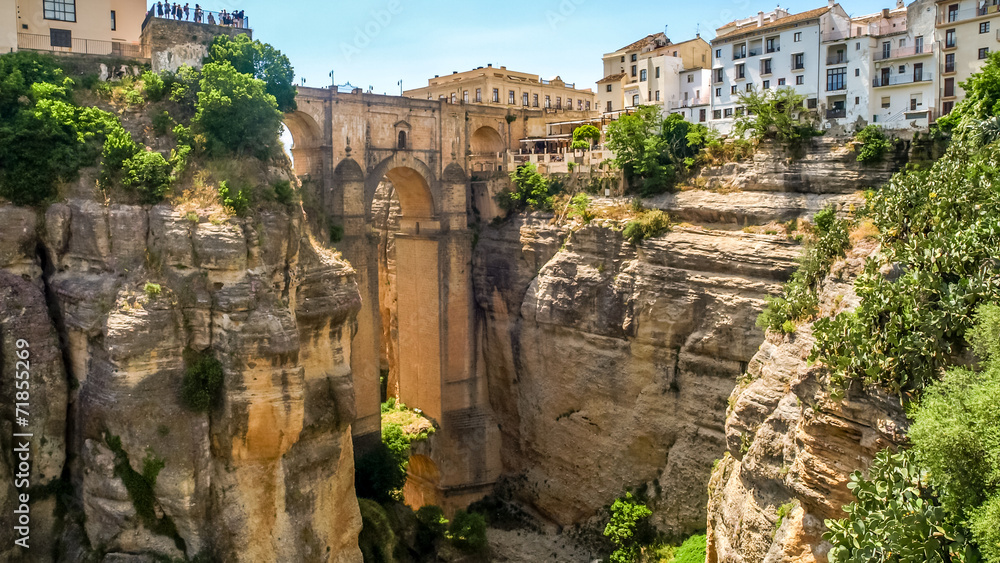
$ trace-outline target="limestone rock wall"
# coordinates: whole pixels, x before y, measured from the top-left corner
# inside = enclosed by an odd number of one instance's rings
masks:
[[[842,401],[831,400],[823,367],[806,363],[814,342],[810,325],[804,325],[792,335],[769,335],[750,363],[745,381],[733,391],[725,424],[726,456],[713,472],[709,486],[708,523],[708,563],[826,562],[829,545],[822,540],[825,519],[845,517],[841,507],[854,500],[846,486],[853,471],[867,466],[879,450],[901,443],[908,424],[898,398],[872,391],[849,390]],[[872,247],[854,249],[823,284],[821,307],[827,314],[857,305],[852,282]],[[790,514],[779,521],[776,510],[784,504],[791,508]]]
[[[151,207],[103,204],[89,199],[71,199],[39,211],[0,205],[0,392],[7,401],[15,379],[11,352],[17,338],[29,339],[34,360],[32,376],[33,485],[61,484],[47,493],[35,491],[32,560],[78,560],[95,553],[109,560],[193,557],[204,552],[224,561],[288,561],[361,562],[357,539],[361,524],[354,488],[353,454],[350,430],[355,412],[349,348],[360,300],[352,268],[309,238],[299,212],[268,211],[252,218],[210,219],[163,204]],[[221,403],[207,413],[193,412],[180,398],[185,369],[197,353],[210,353],[221,361],[224,377]],[[9,449],[10,420],[5,416],[0,476],[7,476],[15,466]],[[137,499],[134,476],[153,474],[151,494]],[[6,526],[0,560],[14,560],[24,554],[11,550]],[[12,506],[11,487],[4,486],[0,502],[4,510]]]
[[[700,229],[680,229],[635,248],[612,229],[590,226],[572,232],[549,225],[546,216],[513,217],[500,227],[483,227],[475,253],[474,270],[476,298],[482,314],[477,330],[481,355],[478,364],[488,377],[491,401],[501,427],[504,469],[518,499],[560,525],[585,523],[629,487],[646,489],[658,528],[679,535],[704,528],[707,481],[714,461],[728,447],[724,424],[727,398],[764,336],[754,323],[767,295],[775,293],[793,270],[800,246],[776,237]]]

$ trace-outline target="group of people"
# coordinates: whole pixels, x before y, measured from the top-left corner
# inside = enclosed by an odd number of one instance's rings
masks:
[[[221,25],[242,28],[246,27],[246,18],[243,10],[233,11],[228,13],[224,10],[218,13],[218,21],[216,21],[215,14],[211,12],[207,12],[207,23],[204,19],[206,12],[197,3],[192,11],[188,2],[182,6],[178,3],[162,2],[158,1],[152,9],[157,17],[188,21],[192,21],[196,23],[206,23],[213,25]]]

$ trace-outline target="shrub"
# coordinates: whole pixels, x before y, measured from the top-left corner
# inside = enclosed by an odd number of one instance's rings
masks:
[[[576,195],[571,199],[569,207],[569,217],[580,217],[584,224],[588,224],[595,216],[594,212],[590,209],[591,198],[585,194],[581,193]]]
[[[633,563],[637,562],[643,544],[640,523],[644,522],[652,513],[645,505],[634,501],[630,492],[623,497],[615,500],[610,509],[611,517],[602,534],[612,542],[615,548],[609,560],[613,563]]]
[[[416,519],[418,523],[416,533],[415,542],[418,553],[431,553],[435,551],[436,546],[445,536],[448,526],[448,521],[445,517],[443,511],[439,506],[433,505],[425,505],[416,511]]]
[[[668,215],[660,209],[656,209],[641,211],[637,218],[626,223],[622,235],[634,245],[638,245],[642,240],[659,236],[669,231],[671,227]]]
[[[393,554],[398,543],[397,538],[386,510],[376,502],[365,498],[358,499],[363,525],[358,540],[359,545],[365,563],[395,563]]]
[[[250,210],[250,200],[247,194],[249,190],[245,189],[234,190],[229,187],[229,182],[224,180],[220,182],[218,191],[222,205],[231,212],[239,216],[244,216]]]
[[[915,457],[928,472],[930,481],[941,494],[942,505],[958,521],[967,523],[977,544],[989,561],[1000,561],[1000,423],[1000,306],[992,304],[978,308],[977,324],[968,334],[977,354],[984,361],[986,369],[978,373],[966,368],[953,368],[942,380],[926,388],[919,406],[911,413],[913,422],[909,432]]]
[[[406,482],[410,448],[408,439],[398,424],[384,424],[382,430],[382,441],[380,445],[360,458],[357,463],[355,480],[358,497],[368,498],[383,503],[401,499],[402,489]]]
[[[217,406],[221,401],[224,375],[221,363],[210,354],[203,353],[201,354],[190,354],[186,361],[187,365],[182,382],[181,396],[182,402],[186,407],[195,412],[208,412]]]
[[[512,191],[504,191],[497,194],[496,201],[502,209],[510,211],[519,211],[523,209],[551,211],[553,203],[552,194],[549,181],[538,172],[536,167],[532,162],[519,166],[509,175],[516,188]]]
[[[149,71],[144,71],[141,76],[143,84],[143,88],[148,99],[153,102],[157,102],[163,99],[167,92],[166,86],[159,74]]]
[[[163,111],[154,115],[152,121],[153,131],[160,136],[165,136],[167,133],[172,131],[176,124],[170,115],[168,111]]]
[[[881,161],[886,151],[892,147],[892,143],[885,135],[881,127],[873,124],[869,124],[856,135],[856,140],[862,143],[862,146],[858,152],[857,161],[865,163],[870,163]]]
[[[120,437],[105,432],[105,443],[114,455],[114,475],[121,480],[131,500],[137,516],[146,528],[154,532],[174,539],[183,551],[183,541],[179,538],[175,525],[168,515],[159,516],[156,505],[155,487],[159,472],[165,467],[165,462],[148,451],[143,461],[143,469],[141,473],[133,469]]]
[[[169,189],[172,179],[171,175],[172,167],[160,153],[148,150],[138,152],[123,163],[123,185],[135,189],[144,203],[154,204],[162,201]]]
[[[292,204],[294,200],[294,192],[291,185],[291,182],[287,180],[277,181],[273,186],[276,201],[287,206]]]
[[[329,232],[330,242],[335,244],[341,242],[343,238],[344,232],[343,226],[336,224],[329,226]]]
[[[707,543],[707,536],[704,534],[693,535],[686,539],[675,552],[671,563],[704,563],[706,559]]]
[[[124,167],[125,162],[137,154],[140,150],[130,133],[117,123],[108,133],[103,147],[101,169],[101,176],[102,184],[107,185]]]
[[[460,510],[455,513],[449,528],[448,533],[450,540],[455,547],[464,552],[474,554],[482,554],[486,552],[488,547],[486,532],[486,522],[484,516],[478,513]]]
[[[200,90],[197,94],[196,113],[191,124],[206,137],[206,149],[210,154],[219,155],[231,154],[236,155],[252,154],[262,159],[272,154],[277,146],[282,117],[273,96],[266,91],[264,82],[238,71],[228,62],[207,64],[203,67]]]
[[[833,545],[828,557],[831,563],[867,563],[873,561],[893,561],[901,563],[946,562],[969,562],[980,561],[975,547],[968,542],[968,534],[948,518],[937,494],[927,481],[927,473],[916,466],[912,452],[893,453],[885,449],[877,454],[868,470],[868,478],[860,471],[853,472],[848,486],[857,500],[844,508],[848,518],[840,520],[826,520],[828,530],[822,537]]]
[[[144,291],[149,298],[153,298],[158,297],[161,293],[162,289],[160,285],[155,283],[147,282],[144,287]]]
[[[975,122],[986,120],[992,117],[1000,116],[1000,55],[998,51],[991,51],[986,62],[978,72],[959,84],[964,93],[964,99],[954,106],[950,113],[939,118],[936,123],[946,133],[964,127],[968,127]]]

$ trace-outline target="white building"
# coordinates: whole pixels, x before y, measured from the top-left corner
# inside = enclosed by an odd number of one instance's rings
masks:
[[[739,101],[741,93],[788,87],[805,97],[807,109],[820,111],[820,97],[826,98],[828,93],[845,96],[847,72],[840,64],[829,65],[822,47],[823,32],[834,33],[839,29],[846,36],[850,18],[840,5],[831,0],[828,6],[796,14],[791,14],[779,8],[769,13],[759,12],[757,16],[735,21],[717,29],[717,36],[712,42],[712,126],[725,133],[729,132],[736,116],[743,111]]]
[[[681,113],[691,122],[708,122],[710,103],[709,43],[699,37],[680,43],[672,43],[662,32],[648,36],[618,50],[603,56],[604,78],[598,82],[597,107],[605,114],[616,114],[643,105],[658,105],[664,114]]]

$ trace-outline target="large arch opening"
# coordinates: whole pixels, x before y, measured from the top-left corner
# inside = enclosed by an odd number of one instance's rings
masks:
[[[506,147],[502,137],[497,130],[489,126],[482,126],[474,131],[470,140],[471,160],[470,164],[472,172],[490,172],[502,169],[502,160]]]
[[[286,133],[282,135],[282,140],[290,154],[296,176],[302,177],[308,175],[314,178],[320,177],[322,170],[322,130],[315,120],[308,114],[300,111],[285,114],[283,122]],[[290,146],[286,143],[290,142]]]

